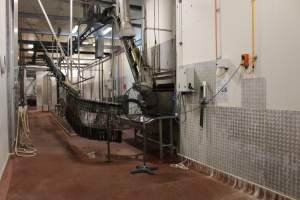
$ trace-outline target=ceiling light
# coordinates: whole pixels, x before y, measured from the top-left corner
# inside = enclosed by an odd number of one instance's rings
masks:
[[[28,44],[28,48],[30,49],[34,48],[34,45],[32,44]]]
[[[89,42],[85,41],[81,44],[85,45],[89,45]]]
[[[112,27],[108,26],[110,27],[106,27],[102,32],[103,35],[105,35],[112,31]]]
[[[77,33],[79,27],[78,26],[77,24],[76,27],[75,25],[72,31],[72,35],[73,34]]]
[[[93,44],[94,48],[96,44],[94,42]]]
[[[29,54],[33,54],[35,52],[33,51],[28,51]]]

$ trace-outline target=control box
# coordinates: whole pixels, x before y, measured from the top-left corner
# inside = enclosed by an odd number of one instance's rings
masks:
[[[180,68],[179,71],[177,81],[177,92],[194,92],[195,90],[195,69],[193,68]]]

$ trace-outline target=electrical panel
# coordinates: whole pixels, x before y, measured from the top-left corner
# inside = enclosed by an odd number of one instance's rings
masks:
[[[194,92],[195,88],[195,69],[193,68],[183,68],[179,69],[179,70],[177,82],[177,92]]]

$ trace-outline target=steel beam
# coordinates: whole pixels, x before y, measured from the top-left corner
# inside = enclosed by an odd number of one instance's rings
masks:
[[[40,46],[41,46],[39,42],[38,41],[28,40],[19,40],[19,44],[32,44],[39,47]],[[46,47],[52,47],[52,42],[48,41],[41,41],[44,45]],[[67,47],[67,42],[61,42],[62,47],[66,49]],[[104,45],[104,48],[107,49],[111,49],[111,45]],[[117,45],[116,44],[114,49],[117,50],[121,48],[121,46]],[[33,50],[35,49],[30,49]]]
[[[23,12],[19,12],[19,16],[20,18],[35,19],[41,19],[45,16],[41,13],[35,13]],[[64,16],[52,15],[48,15],[49,19],[55,21],[69,21],[70,17],[68,16]],[[76,17],[74,17],[74,20],[79,21],[80,19]]]
[[[113,6],[111,5],[115,4],[115,0],[111,1],[101,0],[94,0],[94,2],[98,3],[104,6]],[[133,4],[130,4],[130,8],[131,10],[142,11],[142,6],[137,5]]]
[[[34,33],[46,35],[53,35],[52,33],[48,31],[35,29],[27,28],[19,28],[19,32],[24,33]],[[66,32],[61,32],[60,36],[67,36],[70,34]]]
[[[94,55],[95,53],[94,52],[86,51],[80,51],[81,54],[87,54]],[[34,51],[32,50],[34,49],[32,49],[20,48],[20,51],[23,52]],[[40,48],[42,49],[38,49],[34,50],[36,53],[37,52],[43,52],[44,53],[45,52],[44,49]],[[76,54],[77,52],[78,51],[73,52]]]

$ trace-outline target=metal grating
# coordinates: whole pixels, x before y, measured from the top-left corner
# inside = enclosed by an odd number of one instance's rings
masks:
[[[200,110],[195,108],[200,107],[197,103],[198,97],[198,93],[193,94],[186,97],[187,101],[185,106],[187,111],[193,110],[193,112],[186,112],[185,117],[181,116],[181,136],[180,151],[184,155],[200,162],[258,184],[278,192],[300,200],[300,112],[294,111],[266,110],[265,104],[266,90],[266,81],[262,78],[244,80],[242,85],[243,108],[223,107],[217,107],[210,105],[205,111],[205,124],[204,129],[200,127],[199,122]],[[202,67],[196,67],[199,65],[194,65],[198,79],[197,86],[201,81],[206,79],[211,86],[215,88],[215,77],[214,68]],[[252,97],[261,94],[259,98]]]

